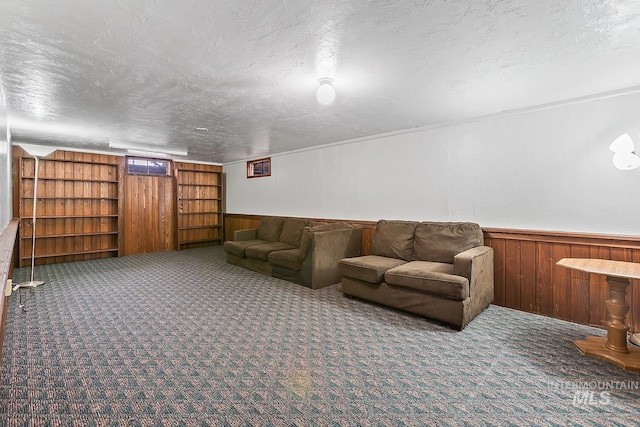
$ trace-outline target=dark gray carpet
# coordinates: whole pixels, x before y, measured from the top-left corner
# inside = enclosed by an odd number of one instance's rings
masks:
[[[341,296],[339,284],[315,291],[226,264],[220,247],[36,267],[36,277],[47,282],[42,288],[21,291],[29,312],[19,310],[17,292],[10,299],[1,371],[0,420],[6,426],[195,426],[222,425],[291,426],[556,425],[621,426],[636,425],[640,419],[640,375],[580,353],[570,342],[590,334],[604,335],[600,330],[499,307],[493,305],[461,332],[416,317]],[[29,270],[17,270],[15,283],[25,279]]]

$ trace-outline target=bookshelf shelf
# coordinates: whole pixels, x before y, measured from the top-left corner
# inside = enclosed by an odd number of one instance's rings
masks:
[[[178,222],[178,241],[179,249],[183,249],[221,244],[223,238],[222,215],[223,190],[222,181],[222,166],[174,162],[177,188]]]
[[[20,219],[20,267],[30,264],[34,229],[35,233],[34,257],[36,264],[45,264],[119,256],[119,205],[118,156],[72,153],[59,150],[40,160],[39,165],[36,201],[36,220],[34,225],[32,220],[34,198],[35,170],[36,160],[19,147],[14,155],[19,185],[17,207]]]

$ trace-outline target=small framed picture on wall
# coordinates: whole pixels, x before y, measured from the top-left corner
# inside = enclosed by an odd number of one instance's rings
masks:
[[[271,175],[271,159],[269,158],[260,159],[251,161],[247,161],[247,178],[263,177]]]

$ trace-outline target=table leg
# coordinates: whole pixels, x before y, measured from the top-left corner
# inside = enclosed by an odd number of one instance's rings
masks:
[[[593,356],[604,359],[616,364],[624,369],[634,371],[640,371],[640,349],[634,348],[629,348],[627,344],[627,335],[629,327],[625,322],[625,317],[629,309],[628,305],[625,298],[626,294],[626,290],[630,283],[628,279],[611,277],[607,277],[608,288],[608,297],[606,301],[606,305],[610,318],[607,324],[607,338],[601,337],[589,336],[586,340],[578,341],[574,341],[574,345],[580,349],[584,354]]]
[[[619,353],[629,353],[627,342],[627,335],[629,327],[625,322],[625,317],[629,309],[629,305],[625,302],[626,290],[631,282],[627,279],[612,277],[607,277],[606,280],[608,284],[608,298],[606,301],[606,305],[610,318],[607,324],[607,339],[606,348]]]

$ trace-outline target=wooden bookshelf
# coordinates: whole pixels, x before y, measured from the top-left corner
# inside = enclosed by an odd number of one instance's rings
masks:
[[[179,249],[186,249],[221,244],[223,240],[223,199],[222,170],[221,166],[175,162],[174,167],[177,185],[178,237],[178,243]]]
[[[40,160],[37,193],[37,217],[35,227],[35,264],[47,264],[119,256],[119,158],[115,156],[68,152],[59,150]],[[19,254],[21,268],[31,264],[33,195],[35,176],[35,159],[18,147],[14,152],[14,160],[17,164],[18,192],[18,207],[20,221]]]

